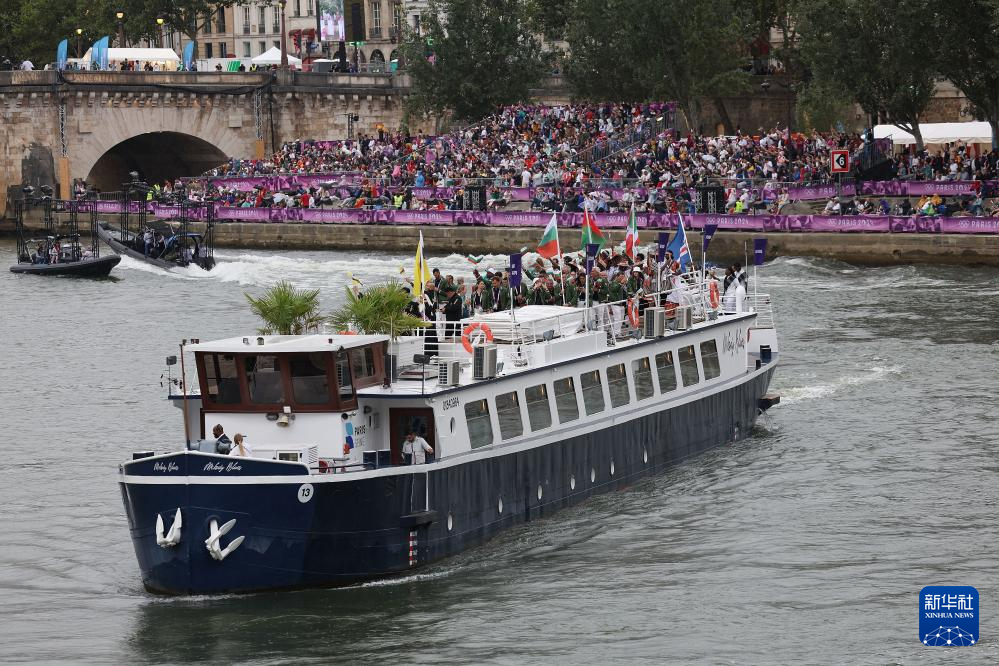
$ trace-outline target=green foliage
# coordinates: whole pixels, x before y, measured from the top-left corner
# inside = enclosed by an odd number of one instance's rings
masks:
[[[933,24],[930,3],[936,0],[803,0],[799,18],[799,30],[802,37],[802,56],[810,68],[817,84],[843,90],[868,113],[914,134],[921,149],[922,141],[918,128],[919,117],[925,110],[934,92],[938,42],[931,34]]]
[[[806,131],[815,130],[822,132],[832,131],[842,124],[845,127],[851,126],[855,120],[852,116],[853,107],[851,98],[849,93],[831,82],[825,81],[812,81],[802,87],[797,97],[798,113],[798,127]]]
[[[265,325],[257,331],[262,334],[297,335],[317,331],[324,320],[319,313],[319,289],[298,290],[288,281],[280,281],[268,290],[259,298],[255,298],[249,294],[244,294],[254,314],[258,316]]]
[[[570,51],[565,74],[577,91],[586,98],[634,101],[669,99],[678,101],[691,127],[697,128],[700,99],[738,94],[746,89],[749,77],[739,68],[746,63],[751,18],[743,5],[735,0],[702,0],[695,2],[680,0],[576,0],[566,31]]]
[[[418,113],[452,113],[458,120],[475,120],[494,112],[498,106],[529,100],[531,87],[538,83],[544,70],[540,40],[529,30],[528,0],[431,0],[429,13],[424,14],[425,33],[422,37],[411,32],[403,48],[414,87],[408,101],[409,110]],[[434,62],[427,60],[433,54]]]
[[[345,303],[329,316],[329,323],[337,330],[346,330],[352,327],[364,333],[390,335],[393,339],[406,331],[429,325],[423,320],[408,314],[404,311],[410,301],[410,294],[403,290],[401,284],[392,282],[375,285],[366,289],[360,296],[347,289]]]

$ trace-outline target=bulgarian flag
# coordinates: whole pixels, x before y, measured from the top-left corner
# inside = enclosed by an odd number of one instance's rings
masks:
[[[605,238],[599,229],[593,216],[588,210],[584,209],[582,229],[582,247],[585,249],[588,244],[596,244],[602,247],[606,241]]]
[[[553,212],[553,214],[545,229],[543,236],[537,248],[537,252],[542,258],[549,259],[561,255],[557,229],[557,214]]]
[[[625,239],[625,253],[633,262],[635,259],[635,250],[639,243],[639,238],[635,208],[634,203],[632,203],[627,231]]]

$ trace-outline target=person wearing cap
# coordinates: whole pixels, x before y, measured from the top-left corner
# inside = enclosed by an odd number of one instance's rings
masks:
[[[534,281],[534,287],[530,293],[530,304],[535,305],[551,305],[553,302],[551,293],[547,286],[544,278],[540,277]]]
[[[644,283],[644,276],[641,268],[637,265],[631,269],[631,273],[627,285],[627,291],[629,295],[634,295],[641,289]]]
[[[453,284],[449,282],[444,285],[444,291],[446,299],[443,303],[442,307],[446,324],[444,334],[445,338],[454,338],[459,335],[460,323],[462,316],[463,305],[461,297],[457,293],[457,287]]]

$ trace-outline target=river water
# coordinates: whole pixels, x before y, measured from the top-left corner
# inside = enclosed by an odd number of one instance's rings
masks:
[[[117,465],[135,449],[173,449],[183,436],[179,411],[166,403],[159,374],[182,338],[235,336],[256,328],[242,293],[259,293],[279,278],[321,288],[326,311],[340,301],[351,270],[365,282],[397,274],[412,258],[377,254],[361,258],[338,252],[225,252],[212,274],[195,269],[163,272],[124,258],[113,280],[95,281],[0,274],[0,393],[5,433],[0,488],[0,661],[177,662],[196,660],[273,662],[705,663],[897,663],[929,658],[944,662],[998,656],[999,618],[996,403],[999,392],[999,270],[928,266],[862,268],[811,259],[780,259],[762,268],[757,282],[774,295],[783,355],[773,386],[784,398],[748,439],[691,460],[654,479],[514,530],[481,547],[403,578],[345,589],[191,599],[158,598],[143,592],[116,481]],[[982,597],[981,643],[954,651],[924,647],[918,640],[918,592],[927,584],[974,584]],[[430,263],[461,276],[471,272],[463,257],[451,256]],[[13,262],[13,244],[0,242],[0,267]]]

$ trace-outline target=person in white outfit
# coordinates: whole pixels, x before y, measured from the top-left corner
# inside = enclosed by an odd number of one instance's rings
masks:
[[[403,457],[407,464],[424,464],[426,461],[426,454],[433,454],[434,450],[425,439],[417,435],[415,431],[410,431],[406,436],[402,448]]]

